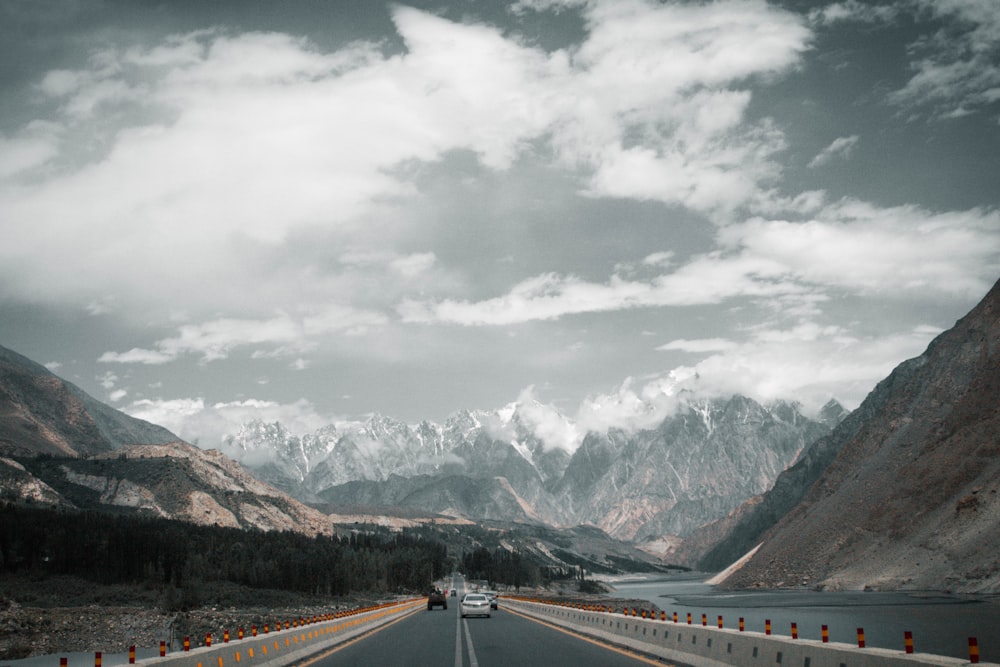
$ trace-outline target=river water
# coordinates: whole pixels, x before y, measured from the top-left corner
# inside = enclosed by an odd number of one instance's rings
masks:
[[[616,597],[648,600],[667,613],[668,621],[676,610],[679,623],[686,623],[686,614],[691,612],[693,624],[701,624],[704,613],[710,627],[717,627],[718,616],[722,615],[725,628],[737,628],[740,616],[744,618],[745,630],[764,632],[766,620],[771,620],[772,635],[791,636],[791,623],[797,623],[798,638],[820,640],[822,624],[828,625],[829,641],[857,645],[857,628],[863,628],[866,646],[904,651],[904,631],[912,631],[915,651],[968,659],[968,637],[977,637],[982,662],[1000,662],[1000,597],[971,598],[932,592],[821,592],[802,590],[738,591],[721,590],[704,582],[711,574],[689,573],[652,579],[610,581],[616,589],[610,594]]]

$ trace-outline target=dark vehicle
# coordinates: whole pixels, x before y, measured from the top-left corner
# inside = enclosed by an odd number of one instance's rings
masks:
[[[435,588],[428,593],[427,607],[428,611],[432,610],[435,606],[440,606],[447,611],[447,598],[444,592],[439,589]]]

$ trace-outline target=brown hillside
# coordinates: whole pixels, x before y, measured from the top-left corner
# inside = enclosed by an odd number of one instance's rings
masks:
[[[764,536],[762,549],[741,569],[724,582],[731,587],[808,585],[829,588],[905,588],[997,592],[1000,588],[1000,493],[1000,282],[977,307],[952,328],[934,340],[923,355],[903,363],[875,389],[858,411],[871,415],[851,437],[801,501]]]

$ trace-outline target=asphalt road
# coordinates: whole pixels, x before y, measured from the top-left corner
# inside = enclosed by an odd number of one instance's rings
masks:
[[[507,667],[512,666],[576,667],[598,663],[604,667],[634,667],[638,665],[665,664],[601,645],[526,618],[504,608],[502,598],[498,610],[494,610],[491,618],[461,618],[458,601],[463,591],[461,582],[457,582],[459,595],[449,598],[448,609],[421,610],[356,641],[301,663],[299,667],[327,667],[369,665],[400,667]]]

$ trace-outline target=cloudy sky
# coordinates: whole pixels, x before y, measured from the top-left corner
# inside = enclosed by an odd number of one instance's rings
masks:
[[[102,400],[209,446],[245,418],[280,419],[299,431],[376,412],[413,422],[533,399],[589,428],[648,420],[682,387],[703,393],[793,399],[814,410],[833,396],[852,409],[900,361],[920,354],[931,339],[971,309],[1000,276],[1000,8],[995,0],[793,1],[524,0],[508,3],[467,0],[383,4],[375,1],[0,0],[0,343],[39,362]]]

